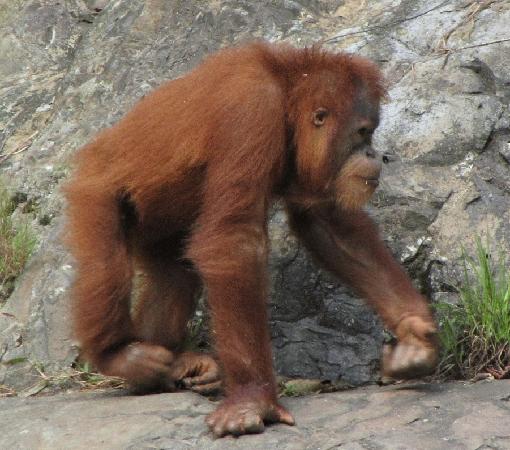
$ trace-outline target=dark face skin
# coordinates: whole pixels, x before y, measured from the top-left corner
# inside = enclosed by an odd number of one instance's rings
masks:
[[[364,99],[357,104],[354,109],[355,117],[353,121],[354,129],[351,133],[350,154],[353,155],[358,154],[367,158],[367,165],[372,166],[366,170],[371,173],[367,175],[366,179],[367,183],[375,188],[379,183],[378,179],[380,174],[381,166],[381,159],[377,151],[373,148],[372,143],[373,135],[379,123],[379,107]]]
[[[379,104],[369,99],[366,90],[362,89],[358,94],[356,101],[354,101],[352,127],[350,135],[351,139],[350,146],[351,154],[360,153],[370,158],[379,160],[378,153],[372,148],[372,140],[373,134],[379,124],[380,119]]]
[[[333,183],[333,195],[337,198],[339,205],[347,209],[356,209],[362,206],[371,196],[379,184],[379,178],[381,171],[381,158],[372,146],[372,137],[379,123],[379,103],[371,100],[364,89],[359,92],[349,116],[350,125],[341,136],[336,136],[333,145],[334,150],[333,163],[336,167],[338,172]],[[328,108],[320,107],[312,113],[312,123],[318,128],[326,128],[335,118]]]

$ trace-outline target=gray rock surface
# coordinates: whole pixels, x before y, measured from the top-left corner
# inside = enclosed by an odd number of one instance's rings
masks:
[[[340,393],[283,399],[283,403],[292,411],[298,424],[293,427],[283,425],[269,426],[263,434],[213,440],[204,423],[204,416],[213,410],[215,404],[200,396],[188,393],[165,394],[137,397],[114,391],[60,395],[52,397],[0,399],[0,448],[13,450],[30,449],[166,449],[173,450],[196,449],[255,449],[316,450],[322,449],[377,450],[419,449],[428,450],[464,450],[485,449],[502,450],[510,448],[510,381],[470,384],[454,383],[442,385],[402,385],[382,388],[370,387]]]
[[[72,274],[72,262],[59,242],[63,205],[59,188],[68,173],[70,156],[99,130],[116,121],[139,97],[166,80],[179,76],[196,64],[206,54],[228,44],[257,37],[306,45],[324,39],[329,49],[359,52],[380,62],[389,82],[389,98],[375,142],[388,159],[381,187],[370,208],[392,250],[412,274],[418,287],[434,299],[451,299],[462,244],[471,249],[475,234],[489,232],[494,238],[494,248],[510,249],[510,41],[510,4],[506,1],[345,0],[287,0],[251,2],[246,0],[188,1],[81,1],[16,0],[0,2],[0,154],[0,175],[4,177],[20,202],[17,214],[28,211],[41,244],[0,315],[0,382],[18,388],[32,383],[33,363],[42,363],[49,373],[68,366],[75,357],[68,317],[68,290]],[[285,375],[341,379],[357,384],[376,379],[382,333],[378,321],[356,297],[311,263],[304,251],[289,234],[282,212],[276,209],[272,221],[272,285],[271,308],[276,368]]]

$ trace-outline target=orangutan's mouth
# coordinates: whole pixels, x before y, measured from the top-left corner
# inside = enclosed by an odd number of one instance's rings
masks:
[[[378,187],[379,183],[379,179],[377,178],[365,178],[365,184],[371,186],[375,188]]]

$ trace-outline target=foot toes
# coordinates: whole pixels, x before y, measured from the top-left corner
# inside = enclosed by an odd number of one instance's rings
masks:
[[[194,392],[204,395],[211,395],[216,394],[222,391],[222,385],[221,381],[217,381],[217,382],[204,385],[191,385],[190,389]]]
[[[228,433],[226,424],[227,422],[227,418],[219,414],[215,411],[206,417],[206,424],[216,437],[221,437]]]
[[[212,428],[212,430],[213,434],[217,437],[222,437],[227,434],[227,430],[221,426],[219,425],[217,425]]]
[[[212,431],[217,437],[223,436],[226,434],[239,435],[247,433],[260,433],[264,431],[265,427],[265,423],[279,422],[291,425],[295,424],[292,416],[284,407],[277,403],[276,399],[270,398],[264,391],[252,393],[248,390],[241,398],[232,394],[219,406],[217,410],[207,416],[206,423]]]
[[[250,414],[245,417],[243,421],[244,423],[244,427],[243,427],[246,433],[260,433],[264,431],[264,423],[262,419],[258,415],[254,414]]]
[[[206,374],[198,376],[192,377],[186,377],[182,379],[183,384],[187,387],[189,387],[197,385],[204,385],[219,381],[220,379],[219,375],[215,373],[206,373]]]
[[[252,433],[260,433],[264,431],[264,422],[260,416],[256,413],[248,412],[244,414],[230,415],[227,417],[223,417],[214,413],[210,414],[206,419],[206,423],[216,437],[221,437],[227,434],[231,434],[235,436],[239,436],[243,434]]]
[[[239,417],[234,417],[225,422],[221,422],[213,426],[213,431],[216,436],[222,436],[226,434],[230,434],[234,436],[239,436],[245,434],[249,434],[260,433],[264,431],[264,421],[256,414],[249,414]]]
[[[209,428],[213,428],[215,423],[214,414],[215,414],[214,412],[206,416],[205,420],[206,424]]]
[[[231,434],[235,436],[237,436],[241,435],[245,433],[245,429],[243,425],[243,424],[236,420],[231,420],[227,423],[226,427],[226,431]]]
[[[279,405],[277,408],[278,420],[278,422],[284,423],[288,425],[295,425],[295,421],[293,417],[286,409]]]

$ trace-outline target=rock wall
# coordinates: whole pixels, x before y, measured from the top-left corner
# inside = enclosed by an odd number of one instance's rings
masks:
[[[18,388],[32,383],[33,363],[43,364],[47,372],[66,368],[77,356],[70,333],[68,289],[72,278],[72,262],[60,243],[63,201],[59,188],[69,171],[69,157],[99,130],[115,122],[136,100],[164,81],[179,76],[199,62],[204,55],[229,44],[255,38],[286,41],[302,46],[324,39],[326,48],[360,53],[379,61],[388,79],[390,94],[376,138],[376,145],[388,158],[381,186],[369,208],[389,246],[412,274],[419,288],[436,301],[452,300],[461,247],[471,248],[475,235],[489,233],[498,248],[510,248],[510,30],[510,5],[507,1],[327,0],[274,1],[218,0],[209,2],[168,0],[92,1],[14,0],[0,4],[0,153],[0,172],[20,203],[17,214],[28,210],[41,243],[5,306],[0,311],[0,382]],[[276,369],[284,375],[339,379],[358,384],[376,379],[382,330],[376,318],[351,292],[315,266],[289,232],[283,213],[276,207],[271,221],[272,249],[271,259],[272,287],[270,306]]]

